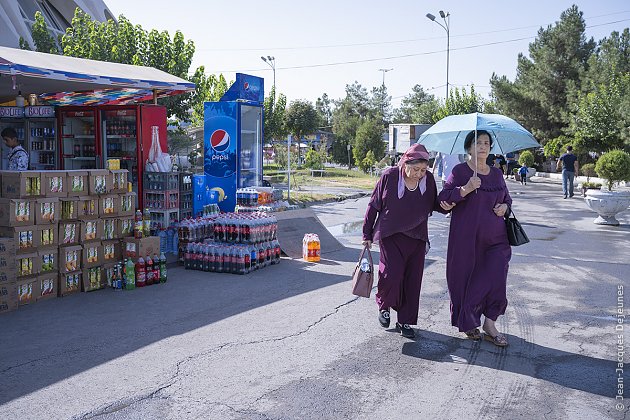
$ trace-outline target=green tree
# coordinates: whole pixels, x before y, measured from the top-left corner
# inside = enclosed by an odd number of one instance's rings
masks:
[[[545,143],[544,148],[544,155],[547,157],[560,157],[566,150],[567,146],[573,145],[574,141],[566,136],[562,135],[558,137],[553,139],[552,139]],[[575,149],[574,152],[578,152]]]
[[[320,170],[324,168],[324,165],[326,161],[326,153],[325,146],[321,145],[319,149],[312,148],[308,150],[305,156],[305,167],[312,169],[316,169]]]
[[[596,152],[603,152],[613,149],[622,149],[629,136],[628,131],[630,120],[626,119],[627,114],[623,113],[622,109],[625,99],[630,93],[630,73],[620,78],[614,76],[608,83],[598,85],[593,92],[579,94],[576,112],[572,116],[570,129],[575,135],[575,143],[581,150]]]
[[[580,84],[580,76],[587,68],[587,62],[595,48],[595,43],[592,39],[587,40],[585,34],[585,24],[581,11],[574,5],[562,13],[559,21],[555,24],[539,30],[536,40],[529,47],[529,57],[519,53],[517,64],[517,75],[514,82],[509,81],[506,77],[493,74],[491,80],[492,96],[495,100],[498,111],[519,121],[543,142],[561,135],[568,124],[570,91],[574,89],[579,90]]]
[[[317,99],[315,106],[320,118],[322,126],[327,127],[332,127],[333,119],[333,103],[325,92],[321,97]]]
[[[626,27],[621,34],[615,31],[612,32],[610,36],[599,41],[597,49],[589,58],[587,70],[582,78],[581,89],[583,93],[587,93],[597,88],[598,86],[607,84],[612,80],[630,73],[630,29]]]
[[[520,165],[524,165],[528,167],[528,168],[533,167],[535,160],[534,156],[532,152],[528,150],[526,150],[522,152],[521,151],[518,162]]]
[[[371,171],[373,169],[377,162],[375,158],[374,153],[371,149],[370,151],[368,151],[364,159],[358,165],[360,169],[367,173]]]
[[[357,130],[353,152],[355,162],[362,170],[366,171],[364,164],[364,159],[371,150],[374,161],[372,165],[382,158],[385,152],[385,146],[382,137],[382,126],[381,122],[373,118],[368,118],[363,121]]]
[[[310,134],[315,131],[318,125],[319,118],[314,106],[310,101],[302,100],[295,100],[297,101],[292,101],[286,110],[284,117],[284,121],[287,131],[293,135],[295,142],[299,143],[304,136]],[[298,144],[298,160],[299,162],[300,149]]]
[[[370,117],[371,117],[381,121],[385,130],[391,120],[392,109],[391,108],[391,96],[388,95],[386,86],[382,85],[377,87],[373,87],[368,103],[370,108],[369,113]]]
[[[40,11],[36,11],[34,17],[34,23],[31,29],[31,34],[35,48],[35,51],[53,54],[60,54],[58,44],[55,38],[50,32],[43,16]],[[21,49],[31,50],[32,49],[28,42],[20,36],[19,43]]]
[[[609,192],[611,190],[615,182],[630,181],[630,156],[627,152],[620,150],[612,150],[601,156],[596,163],[595,170],[600,177],[606,179]]]
[[[204,66],[200,66],[196,70],[190,80],[197,85],[189,100],[190,107],[192,107],[191,124],[196,127],[204,126],[204,102],[213,101],[218,101],[228,89],[228,84],[222,73],[218,76],[212,75],[206,75]]]
[[[456,88],[451,90],[448,98],[444,104],[438,108],[437,112],[432,117],[434,123],[449,115],[458,115],[484,111],[484,102],[481,96],[476,93],[473,86],[471,86],[469,94],[465,88],[460,89]]]
[[[284,118],[286,110],[286,95],[280,94],[276,99],[275,87],[272,87],[271,91],[268,97],[265,98],[264,105],[264,109],[265,113],[264,118],[264,132],[265,140],[269,143],[273,140],[279,140],[285,138],[287,134],[287,131],[284,122]]]
[[[434,95],[427,93],[420,85],[416,84],[411,93],[402,99],[400,107],[394,110],[393,115],[393,123],[402,123],[429,124],[433,123],[433,117],[440,106]]]

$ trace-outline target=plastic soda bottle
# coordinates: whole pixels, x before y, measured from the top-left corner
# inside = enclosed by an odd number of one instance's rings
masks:
[[[141,239],[143,236],[143,227],[142,214],[140,210],[137,210],[136,213],[135,217],[134,232],[134,237],[137,239]]]
[[[151,219],[150,215],[149,210],[147,207],[144,211],[143,220],[143,237],[147,237],[151,236]]]
[[[138,287],[144,287],[146,284],[146,276],[145,263],[144,258],[140,257],[137,262],[135,267],[136,285]]]
[[[167,280],[167,276],[166,257],[164,253],[161,253],[160,258],[160,283],[165,283]]]
[[[131,290],[135,289],[135,267],[133,262],[131,258],[130,258],[126,260],[125,265],[125,274],[126,278],[125,289],[127,290]]]
[[[145,260],[146,268],[145,266],[146,274],[146,285],[148,286],[153,284],[154,283],[154,279],[153,262],[151,259],[150,255],[147,255]]]
[[[154,284],[156,284],[160,283],[161,274],[160,273],[160,260],[157,254],[154,254],[152,258],[153,266],[153,276]]]

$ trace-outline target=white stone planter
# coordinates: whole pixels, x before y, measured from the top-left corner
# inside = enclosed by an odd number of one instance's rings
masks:
[[[628,209],[630,205],[630,192],[624,191],[591,190],[590,190],[589,189],[586,193],[585,201],[589,208],[599,214],[599,217],[594,220],[594,224],[619,226],[619,222],[615,217],[615,215]]]

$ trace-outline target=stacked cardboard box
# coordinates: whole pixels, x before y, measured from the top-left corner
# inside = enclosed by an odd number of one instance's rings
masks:
[[[0,201],[0,313],[15,309],[19,305],[24,305],[48,298],[104,288],[107,283],[106,271],[123,260],[125,239],[133,235],[136,194],[127,192],[128,170],[71,170],[67,171],[0,171],[1,192]],[[151,252],[157,252],[160,247],[153,244],[143,247],[143,252],[151,247]],[[154,241],[158,238],[146,238]]]

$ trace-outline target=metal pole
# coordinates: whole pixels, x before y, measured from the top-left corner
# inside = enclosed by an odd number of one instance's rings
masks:
[[[291,190],[290,183],[290,172],[291,168],[290,161],[290,155],[291,139],[291,135],[288,135],[287,140],[288,147],[287,154],[287,174],[288,184],[287,197],[287,201],[291,200],[290,199],[290,188]]]
[[[448,100],[449,92],[449,72],[450,40],[450,24],[449,26],[450,18],[450,13],[447,13],[446,18],[447,16],[448,20],[444,19],[446,24],[447,42],[447,58],[446,79],[446,97]]]

